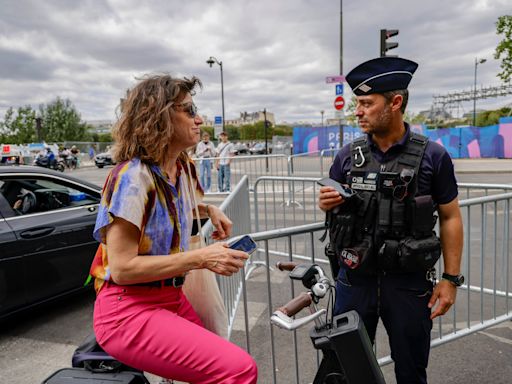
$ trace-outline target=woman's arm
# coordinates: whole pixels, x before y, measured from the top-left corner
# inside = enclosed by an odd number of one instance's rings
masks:
[[[217,207],[213,205],[209,204],[200,203],[198,206],[199,214],[201,219],[210,218],[215,230],[212,234],[212,238],[216,240],[222,240],[228,238],[231,234],[233,225],[230,219]],[[194,214],[195,216],[195,209]]]
[[[226,243],[216,243],[201,249],[165,255],[154,256],[150,255],[138,255],[140,232],[136,226],[121,218],[115,218],[106,230],[106,240],[109,265],[113,281],[118,284],[124,285],[155,281],[177,276],[181,276],[192,269],[207,268],[216,273],[229,276],[242,268],[248,256],[245,252],[238,251],[230,249]]]

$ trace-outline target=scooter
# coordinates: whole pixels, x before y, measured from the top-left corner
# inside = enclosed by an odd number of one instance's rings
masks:
[[[115,359],[105,352],[97,342],[94,333],[91,333],[74,352],[72,359],[72,368],[64,368],[56,371],[43,381],[42,384],[102,384],[106,383],[119,384],[151,384],[143,372],[135,369],[124,364]],[[162,379],[159,384],[172,384],[173,380]]]
[[[34,165],[55,170],[62,172],[64,172],[66,166],[64,161],[60,158],[53,159],[51,162],[48,156],[42,155],[40,155],[34,159]]]

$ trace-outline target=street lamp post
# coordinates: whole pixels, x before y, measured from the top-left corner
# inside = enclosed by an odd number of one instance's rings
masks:
[[[222,107],[222,125],[224,133],[225,131],[225,114],[224,101],[223,80],[223,68],[222,61],[219,62],[215,57],[210,56],[210,58],[205,62],[210,65],[210,69],[211,68],[213,64],[217,63],[220,67],[221,79],[221,87]]]
[[[324,110],[322,110],[320,111],[321,115],[321,126],[323,129],[324,125]]]
[[[477,68],[478,64],[482,64],[486,62],[486,59],[479,59],[475,58],[474,75],[474,88],[473,107],[473,125],[475,128],[476,124],[476,95],[477,77]]]

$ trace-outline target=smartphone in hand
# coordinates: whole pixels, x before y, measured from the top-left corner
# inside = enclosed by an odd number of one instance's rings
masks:
[[[249,255],[253,253],[257,248],[257,245],[253,239],[248,235],[246,235],[234,242],[229,244],[229,248],[242,251],[248,253]]]
[[[351,198],[353,196],[357,193],[356,191],[348,187],[346,187],[342,185],[338,182],[328,177],[326,177],[316,181],[318,184],[324,186],[328,186],[332,187],[345,199]]]

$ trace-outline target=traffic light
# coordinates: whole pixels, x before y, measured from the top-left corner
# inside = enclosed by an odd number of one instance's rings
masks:
[[[398,47],[398,42],[387,42],[386,40],[390,38],[399,34],[399,30],[393,30],[381,29],[380,32],[380,57],[398,57],[398,55],[386,55],[387,51]]]

